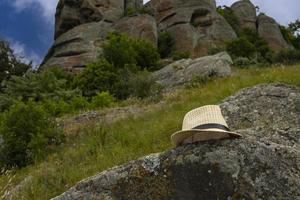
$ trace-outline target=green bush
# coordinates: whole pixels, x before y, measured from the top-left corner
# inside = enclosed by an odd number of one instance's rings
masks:
[[[214,55],[218,53],[226,51],[225,47],[212,47],[214,48],[210,48],[208,51],[209,56],[210,55]]]
[[[15,103],[10,109],[2,114],[0,126],[0,134],[3,140],[3,142],[0,148],[0,165],[3,167],[15,167],[13,166],[21,167],[25,166],[42,157],[47,151],[51,149],[51,146],[62,142],[63,137],[61,133],[57,128],[54,120],[52,120],[42,106],[29,99],[27,104],[20,102]]]
[[[257,55],[263,58],[265,58],[267,54],[268,54],[272,53],[269,47],[267,42],[258,35],[257,31],[248,28],[244,28],[240,33],[240,37],[242,37],[246,39],[252,44],[254,45],[256,52]]]
[[[136,64],[142,68],[142,69],[146,69],[151,71],[156,70],[158,66],[158,62],[160,58],[160,56],[157,51],[156,47],[150,41],[141,39],[137,39],[132,41],[134,50],[135,50],[136,54]]]
[[[29,72],[22,76],[13,76],[8,80],[3,82],[4,88],[3,93],[15,99],[19,98],[24,101],[27,101],[28,99],[32,99],[36,101],[40,101],[52,99],[69,99],[75,95],[78,95],[78,91],[70,89],[71,84],[65,79],[60,79],[57,75],[58,71],[54,68],[49,68],[39,73]]]
[[[123,34],[115,33],[110,33],[105,44],[104,43],[103,50],[104,58],[114,66],[120,69],[125,68],[126,65],[136,65],[142,68],[145,68],[150,70],[155,69],[158,63],[159,59],[159,55],[157,50],[151,42],[143,39],[134,39],[127,36]]]
[[[93,108],[99,108],[108,107],[112,105],[116,100],[113,96],[111,96],[109,92],[99,92],[101,93],[97,93],[97,95],[92,98],[91,104]]]
[[[242,57],[251,58],[254,54],[256,51],[255,46],[249,42],[246,38],[242,37],[244,38],[239,38],[230,42],[227,42],[226,47],[226,49],[230,55],[234,58],[238,57]]]
[[[56,117],[61,116],[61,115],[66,113],[70,113],[74,110],[69,102],[67,102],[63,100],[50,100],[52,99],[44,101],[41,104],[44,108],[47,113],[51,116]]]
[[[170,56],[173,50],[173,49],[175,42],[174,38],[173,38],[169,32],[159,32],[158,37],[158,51],[159,53],[161,58],[165,58]]]
[[[191,56],[190,52],[186,51],[174,51],[172,54],[172,59],[176,61],[177,60],[186,59],[191,57]]]
[[[235,66],[243,68],[247,67],[256,63],[252,60],[248,58],[243,57],[239,57],[235,59],[234,60],[233,62]]]
[[[70,105],[73,111],[87,109],[89,107],[89,103],[85,97],[81,96],[75,96],[77,97],[73,97],[70,102]]]
[[[287,51],[282,51],[275,55],[275,62],[280,63],[293,63],[300,62],[300,50],[285,50]]]
[[[99,59],[99,60],[89,64],[87,66],[75,79],[75,83],[77,87],[78,87],[83,91],[83,95],[87,97],[91,97],[96,95],[99,92],[107,91],[111,92],[114,91],[114,85],[117,81],[118,83],[119,75],[117,70],[114,66],[104,59]]]
[[[141,98],[152,98],[154,99],[160,95],[162,91],[162,87],[158,84],[156,83],[154,79],[148,71],[142,71],[136,74],[131,74],[129,77],[129,82],[128,80],[129,88],[131,96]]]
[[[109,34],[105,43],[103,47],[103,54],[105,59],[114,66],[118,68],[123,68],[127,64],[137,64],[136,57],[136,52],[133,45],[132,44],[132,40],[124,34],[119,34],[114,32]]]

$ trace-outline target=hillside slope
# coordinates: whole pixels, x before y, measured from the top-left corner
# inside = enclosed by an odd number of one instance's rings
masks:
[[[57,196],[69,188],[82,179],[90,176],[116,165],[122,164],[128,161],[151,153],[163,151],[171,148],[170,135],[180,128],[183,116],[188,111],[196,107],[209,104],[215,104],[243,88],[261,83],[282,82],[294,85],[300,86],[300,65],[286,67],[282,66],[276,67],[264,68],[234,69],[234,73],[232,77],[228,78],[219,78],[211,81],[205,84],[194,82],[189,89],[180,89],[165,96],[159,106],[155,105],[148,105],[146,110],[134,114],[130,114],[124,118],[110,123],[94,121],[83,121],[79,124],[74,124],[65,129],[67,137],[66,143],[53,154],[48,157],[44,162],[33,165],[21,170],[9,173],[0,177],[0,196],[7,197],[12,197],[12,199],[48,199]],[[146,102],[140,102],[141,106]]]

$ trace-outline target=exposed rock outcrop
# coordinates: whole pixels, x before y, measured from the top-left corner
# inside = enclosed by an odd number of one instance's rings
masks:
[[[126,17],[117,22],[114,26],[115,29],[120,32],[125,33],[130,36],[133,37],[142,39],[146,39],[150,41],[156,46],[157,46],[157,42],[158,38],[157,33],[157,27],[155,19],[151,16],[147,14],[143,14],[141,15],[136,15],[128,17]]]
[[[97,22],[103,20],[109,22],[113,22],[121,18],[124,12],[124,0],[60,0],[58,4],[56,13],[55,34],[55,39],[62,34],[75,27],[82,24],[92,22]]]
[[[285,40],[284,39],[277,23],[274,19],[264,14],[260,14],[258,17],[258,22],[257,20],[258,26],[258,32],[260,36],[261,37],[266,41],[271,49],[276,52],[289,48],[289,46]]]
[[[231,67],[232,61],[230,57],[226,52],[222,52],[212,56],[208,56],[195,59],[183,59],[175,62],[155,72],[153,75],[157,82],[168,88],[172,88],[172,87],[181,85],[190,81],[196,77],[209,77],[214,76],[225,77],[231,75]]]
[[[249,28],[253,30],[256,30],[256,20],[257,18],[256,13],[256,9],[254,5],[252,4],[250,0],[242,0],[234,3],[231,7],[231,8],[234,12],[234,13],[238,18],[240,22],[241,28]]]
[[[296,200],[300,198],[300,135],[300,88],[281,84],[270,84],[268,85],[260,85],[253,88],[247,88],[228,98],[221,103],[222,111],[233,129],[241,129],[237,131],[245,136],[241,139],[231,140],[211,141],[188,145],[174,149],[158,154],[154,154],[115,168],[106,171],[82,181],[65,193],[55,198],[55,200],[97,199],[112,200],[128,199],[133,200],[177,200],[238,199],[249,199],[253,200],[260,199],[283,199]]]
[[[224,18],[216,12],[216,4],[214,0],[205,0],[199,1],[189,0],[191,1],[152,0],[147,5],[148,8],[152,10],[157,21],[159,31],[165,31],[170,33],[173,37],[175,41],[175,50],[182,52],[186,51],[191,53],[193,57],[199,57],[207,54],[207,53],[210,48],[223,45],[225,40],[231,40],[236,38],[236,34]]]
[[[102,51],[101,45],[92,45],[87,49],[85,43],[91,44],[95,40],[97,44],[101,44],[105,39],[104,35],[113,30],[128,34],[133,37],[148,39],[157,45],[158,35],[159,32],[169,32],[174,39],[175,43],[172,49],[178,52],[188,52],[195,58],[208,55],[209,50],[216,47],[223,47],[226,42],[237,38],[236,33],[225,19],[216,11],[216,0],[151,0],[144,6],[142,0],[60,0],[57,7],[55,29],[55,41],[49,52],[41,65],[48,66],[58,65],[70,70],[77,70],[79,65],[83,67]],[[272,49],[276,52],[286,49],[288,46],[284,40],[277,23],[273,19],[266,16],[256,16],[256,9],[250,0],[240,0],[232,5],[232,9],[241,23],[241,28],[250,28],[259,32],[260,36],[266,40]],[[78,35],[85,37],[84,43],[74,42],[72,36],[69,40],[73,42],[60,42],[67,39],[68,34],[74,35],[76,31]],[[90,27],[92,23],[106,24],[96,29]],[[101,36],[96,36],[87,32],[91,30],[94,32],[100,32]],[[125,16],[126,11],[131,11],[127,13],[137,13],[130,16]],[[63,54],[59,53],[62,49],[68,49]],[[86,30],[83,29],[84,25],[88,27]],[[84,36],[93,35],[89,38]]]
[[[102,44],[108,33],[112,29],[111,24],[102,21],[98,22],[87,23],[77,26],[69,31],[63,34],[58,38],[56,40],[51,48],[48,53],[42,65],[44,67],[56,66],[60,66],[64,68],[69,71],[75,71],[83,69],[87,63],[92,61],[96,59],[101,53],[102,49]]]

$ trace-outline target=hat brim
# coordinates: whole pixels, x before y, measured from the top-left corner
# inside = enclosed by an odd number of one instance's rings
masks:
[[[239,134],[234,132],[226,131],[218,129],[209,129],[205,130],[201,129],[192,129],[190,130],[186,130],[175,132],[176,133],[172,134],[171,139],[174,145],[178,146],[182,144],[185,140],[191,137],[193,137],[197,138],[196,141],[201,141],[216,140],[228,138],[236,138],[241,137],[243,136]]]

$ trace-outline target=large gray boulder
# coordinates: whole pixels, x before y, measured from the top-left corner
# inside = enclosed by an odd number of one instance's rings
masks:
[[[257,18],[256,13],[256,9],[254,5],[252,4],[250,0],[242,0],[235,2],[231,7],[231,8],[234,12],[234,13],[238,18],[240,22],[241,28],[249,28],[255,30],[256,30],[256,20]]]
[[[110,200],[179,200],[240,199],[255,200],[259,199],[270,200],[278,199],[287,200],[300,200],[300,101],[300,88],[281,84],[266,84],[243,90],[221,102],[222,111],[231,127],[243,135],[243,139],[211,141],[188,145],[157,154],[151,155],[108,170],[82,181],[63,194],[55,198],[55,200],[97,199]]]
[[[259,36],[265,40],[268,44],[271,49],[272,50],[276,52],[289,48],[289,46],[283,37],[278,24],[274,19],[264,14],[260,14],[258,17],[258,22],[257,20],[258,26],[258,30]]]
[[[55,27],[55,39],[72,28],[77,26],[81,24],[92,22],[97,22],[103,20],[109,22],[113,22],[121,18],[124,12],[124,0],[60,0],[57,7],[55,18],[56,18]]]
[[[155,19],[151,16],[147,14],[143,14],[139,15],[140,14],[131,16],[122,19],[115,23],[114,28],[118,31],[126,34],[130,36],[135,38],[146,39],[150,41],[155,45],[153,46],[157,46],[158,35],[157,32],[157,27]]]
[[[194,78],[199,77],[209,77],[214,76],[225,77],[231,75],[231,67],[232,61],[229,55],[225,51],[212,56],[208,56],[195,59],[184,59],[180,60],[168,65],[160,70],[156,71],[153,75],[156,81],[168,89],[176,86],[182,85],[189,82]]]
[[[42,64],[41,63],[42,67],[47,67],[58,66],[62,67],[68,71],[79,71],[83,69],[86,65],[88,63],[98,58],[102,51],[102,46],[103,42],[107,36],[108,32],[112,31],[111,24],[103,21],[95,22],[79,25],[58,37],[50,49]]]

